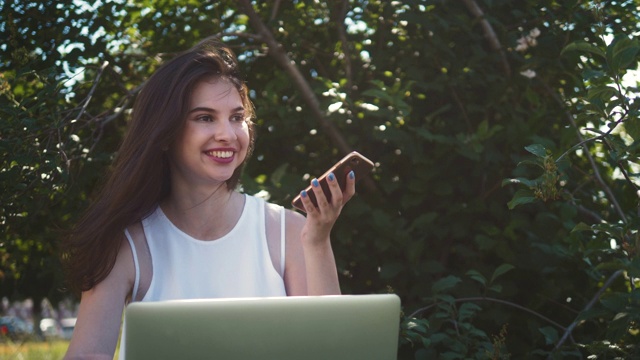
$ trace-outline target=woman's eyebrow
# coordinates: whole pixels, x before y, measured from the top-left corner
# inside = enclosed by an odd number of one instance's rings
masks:
[[[217,110],[212,108],[206,107],[196,107],[188,111],[190,112],[188,113],[201,112],[199,111],[213,113],[217,113]]]
[[[215,108],[203,107],[195,107],[189,111],[189,114],[195,112],[203,111],[204,112],[214,113],[218,113],[218,110],[214,109]],[[239,106],[230,111],[233,113],[242,112],[244,111],[244,107],[243,106]]]

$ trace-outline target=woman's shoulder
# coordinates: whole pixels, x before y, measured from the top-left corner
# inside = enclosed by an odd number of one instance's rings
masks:
[[[257,197],[253,195],[246,195],[246,196],[254,198],[265,206],[265,217],[267,222],[273,224],[280,223],[282,220],[282,213],[285,217],[285,224],[287,229],[296,228],[300,228],[303,226],[306,219],[302,214],[294,210],[285,207],[279,204],[273,203],[266,200],[260,197]]]
[[[95,288],[108,289],[105,291],[123,295],[127,295],[133,287],[135,279],[135,270],[133,253],[129,242],[124,232],[117,239],[120,243],[119,249],[113,266],[106,277],[101,282],[97,284]]]

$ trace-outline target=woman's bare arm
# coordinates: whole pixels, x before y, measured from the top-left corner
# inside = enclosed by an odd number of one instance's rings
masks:
[[[135,271],[131,249],[125,238],[121,245],[114,267],[106,278],[90,290],[83,292],[76,324],[70,344],[64,359],[69,360],[79,359],[88,360],[113,359],[120,331],[122,315],[126,299],[132,289],[135,275]]]
[[[336,179],[328,178],[328,184],[332,194],[332,201],[328,202],[319,186],[315,186],[318,182],[311,182],[314,187],[318,206],[314,206],[306,195],[301,198],[307,212],[306,220],[301,214],[295,213],[287,217],[287,238],[292,240],[293,244],[287,245],[287,260],[285,274],[285,283],[289,294],[301,292],[305,295],[329,295],[340,294],[340,289],[335,259],[331,245],[330,234],[332,228],[338,218],[343,207],[346,203],[355,193],[355,180],[351,174],[347,175],[346,188],[343,193],[340,188]]]

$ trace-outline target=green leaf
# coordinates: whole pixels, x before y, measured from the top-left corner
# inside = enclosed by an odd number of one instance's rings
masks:
[[[474,242],[475,242],[479,249],[484,251],[492,249],[498,244],[498,241],[492,237],[486,235],[480,234],[474,238]]]
[[[561,56],[568,52],[577,52],[590,54],[598,56],[605,60],[606,57],[604,51],[596,46],[592,44],[585,41],[577,41],[567,45],[561,52]]]
[[[515,268],[513,265],[509,264],[502,264],[495,270],[491,278],[490,284],[491,283],[492,283],[499,277],[509,271]]]
[[[410,318],[412,319],[406,319],[404,324],[403,322],[403,324],[406,328],[407,329],[415,332],[424,333],[428,330],[429,326],[429,324],[428,320],[424,319]]]
[[[624,127],[628,135],[632,137],[635,141],[639,141],[640,139],[640,119],[634,118],[632,119],[627,119],[624,123]]]
[[[395,263],[384,264],[386,265],[381,266],[380,275],[381,278],[385,279],[389,279],[394,277],[398,275],[405,267],[405,265],[401,263],[393,262]]]
[[[440,293],[445,291],[454,287],[459,283],[461,282],[461,279],[455,276],[451,275],[444,278],[440,279],[433,284],[431,288],[432,293]]]
[[[477,312],[481,310],[481,307],[473,303],[469,302],[468,303],[464,303],[459,307],[458,312],[458,321],[462,323],[472,318]]]
[[[428,141],[431,142],[446,144],[455,144],[456,140],[450,137],[443,135],[438,134],[434,134],[427,130],[423,128],[412,129],[415,133],[415,134]]]
[[[525,147],[525,151],[526,150],[534,155],[538,157],[543,158],[547,155],[546,149],[543,145],[539,144],[533,144]]]
[[[530,165],[542,168],[543,170],[544,168],[544,163],[542,159],[540,158],[536,158],[532,160],[528,159],[521,161],[516,165],[519,167],[525,165]]]
[[[287,171],[286,171],[289,165],[288,163],[285,163],[281,165],[271,174],[271,183],[277,187],[281,186],[282,179],[284,175],[285,175]]]
[[[438,294],[434,296],[434,299],[439,302],[446,304],[444,307],[445,308],[452,306],[456,302],[456,298],[450,295],[446,294]]]
[[[521,184],[526,186],[530,188],[535,188],[539,182],[535,179],[529,179],[520,177],[518,178],[514,178],[504,179],[502,182],[502,186],[504,186],[510,184]]]
[[[368,89],[363,92],[362,95],[367,96],[373,97],[375,98],[384,100],[389,103],[394,103],[394,98],[387,93],[386,91],[379,89]]]
[[[545,338],[545,342],[548,346],[557,342],[559,338],[559,335],[557,329],[550,326],[546,326],[538,329],[544,336]]]
[[[581,222],[582,223],[578,223],[572,230],[572,232],[585,231],[593,231],[592,227],[586,224]]]
[[[631,63],[635,61],[637,55],[640,50],[640,43],[635,39],[631,39],[624,37],[613,43],[609,46],[613,46],[613,49],[611,53],[610,65],[613,71],[617,72],[628,67]]]
[[[637,318],[636,312],[628,312],[625,311],[618,313],[614,316],[613,320],[609,321],[607,325],[607,334],[608,338],[613,339],[621,339],[624,335],[629,333],[629,329],[634,326],[635,318]]]
[[[624,236],[624,230],[621,225],[605,223],[600,223],[602,224],[596,224],[592,226],[592,230],[603,232],[617,239],[622,239]]]
[[[622,312],[626,309],[630,302],[630,297],[625,293],[621,293],[616,292],[612,293],[605,294],[601,297],[600,302],[604,307],[614,312]]]
[[[628,276],[636,278],[640,277],[640,258],[637,257],[631,261],[627,266]]]
[[[514,209],[516,206],[534,202],[536,200],[535,196],[531,190],[525,189],[519,189],[514,195],[511,201],[507,205],[510,210]]]
[[[411,226],[411,230],[418,229],[424,229],[433,223],[436,218],[438,217],[438,213],[436,212],[426,212],[417,217],[412,223]]]
[[[470,277],[474,280],[478,282],[482,285],[485,286],[486,284],[486,278],[479,272],[475,270],[470,270],[466,272],[466,275]]]
[[[600,100],[604,102],[608,102],[614,97],[620,98],[621,96],[618,91],[614,88],[609,86],[598,86],[589,89],[587,97],[590,102],[594,102]]]

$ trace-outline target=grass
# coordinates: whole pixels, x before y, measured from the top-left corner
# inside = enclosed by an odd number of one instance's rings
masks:
[[[0,360],[61,360],[64,356],[69,344],[69,341],[57,340],[55,341],[36,341],[14,342],[8,341],[4,342],[0,342]]]

